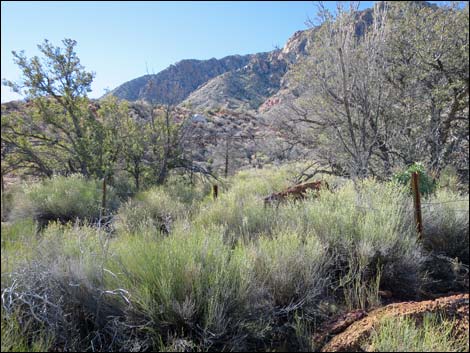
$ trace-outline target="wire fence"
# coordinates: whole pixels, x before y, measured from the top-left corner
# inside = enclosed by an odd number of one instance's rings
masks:
[[[432,209],[438,210],[442,210],[441,208],[435,207],[443,204],[447,204],[451,202],[470,202],[470,200],[454,200],[456,201],[435,202],[429,203],[425,203],[421,204],[422,208],[423,211],[434,210]],[[380,209],[368,206],[359,205],[355,204],[357,205],[353,205],[354,207],[365,210],[376,211],[383,212],[384,210],[385,209]],[[462,209],[450,208],[446,207],[446,210],[458,212],[469,212],[470,210],[470,209]],[[410,207],[412,206],[410,203]]]
[[[413,185],[413,182],[419,183],[419,178],[416,174],[412,183],[412,188],[414,199],[409,205],[410,210],[414,207],[416,221],[419,226],[418,228],[422,230],[422,225],[421,212],[424,211],[425,213],[435,211],[442,211],[442,208],[438,206],[446,205],[445,210],[453,212],[469,212],[469,208],[461,208],[460,204],[458,208],[447,207],[448,204],[459,203],[464,203],[468,205],[470,201],[469,199],[463,199],[451,200],[424,202],[419,202],[419,191],[418,184]],[[113,215],[109,214],[111,210],[108,208],[110,200],[109,199],[109,191],[106,191],[109,187],[104,179],[101,187],[95,190],[98,194],[102,194],[102,200],[96,200],[96,204],[100,206],[100,213],[98,221],[96,223],[98,227],[107,226],[112,222]],[[121,200],[125,200],[137,194],[138,190],[131,190],[125,191],[113,189],[112,194],[119,197]],[[363,211],[383,212],[387,210],[369,206],[356,204],[352,206]],[[218,184],[213,184],[212,188],[212,192],[214,200],[218,198],[219,192]],[[15,242],[15,240],[8,240],[8,242]],[[416,198],[418,198],[418,203],[416,203]],[[2,239],[2,244],[6,241]]]
[[[463,202],[469,202],[470,200],[468,199],[463,199],[459,200],[449,200],[438,202],[424,202],[420,204],[422,205],[434,205],[450,203]]]

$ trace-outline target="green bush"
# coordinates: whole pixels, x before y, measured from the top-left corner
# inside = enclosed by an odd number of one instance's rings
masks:
[[[2,192],[1,216],[1,220],[2,222],[6,221],[10,218],[10,214],[13,207],[13,202],[16,195],[20,192],[21,188],[17,185],[13,185],[4,189],[6,190]]]
[[[134,344],[135,330],[130,329],[131,322],[125,322],[124,310],[133,319],[139,316],[129,308],[125,299],[126,291],[118,288],[104,288],[105,276],[114,276],[105,267],[109,254],[108,250],[109,238],[106,233],[92,226],[62,225],[54,222],[48,226],[31,251],[33,255],[13,268],[6,269],[2,266],[2,343],[2,350],[17,350],[21,351],[42,350],[61,351],[65,349],[72,351],[129,351]]]
[[[463,352],[468,351],[468,329],[463,337],[455,337],[455,331],[457,323],[455,320],[444,320],[437,314],[425,314],[421,325],[412,319],[407,317],[389,318],[382,320],[379,327],[372,333],[370,345],[363,347],[365,351],[378,352]]]
[[[112,282],[116,286],[129,288],[135,301],[151,320],[154,334],[157,336],[165,330],[169,330],[175,334],[188,334],[198,329],[204,336],[204,343],[208,344],[218,337],[234,334],[235,325],[240,318],[238,314],[247,303],[246,299],[248,288],[247,265],[243,258],[234,253],[223,243],[220,230],[215,228],[189,231],[182,226],[173,232],[172,236],[156,241],[150,234],[137,237],[120,237],[111,250],[117,254],[114,273],[123,273],[122,281]]]
[[[262,346],[275,339],[285,338],[294,323],[295,314],[301,312],[306,313],[312,317],[316,315],[316,310],[329,285],[328,270],[331,261],[324,247],[313,237],[304,241],[296,234],[279,234],[272,238],[261,237],[256,241],[231,247],[224,242],[222,229],[218,227],[203,228],[187,227],[185,223],[177,225],[172,235],[158,240],[149,232],[136,237],[120,236],[110,249],[115,255],[110,269],[115,273],[123,273],[119,278],[109,278],[111,287],[128,288],[140,311],[149,317],[155,337],[177,335],[205,350],[232,347],[239,349],[251,349],[258,345]],[[278,317],[284,317],[286,326],[282,332]],[[166,346],[173,344],[166,342]]]
[[[30,322],[23,325],[21,325],[15,314],[9,315],[5,313],[2,306],[1,325],[1,352],[45,352],[49,351],[53,338],[48,337],[48,333],[43,330],[35,331]]]
[[[261,236],[257,241],[244,246],[240,246],[238,250],[246,253],[245,258],[251,258],[253,275],[252,279],[253,287],[260,291],[264,291],[272,306],[271,311],[280,310],[286,311],[289,307],[295,310],[314,311],[319,300],[330,283],[327,271],[332,264],[332,260],[328,255],[326,247],[315,237],[309,237],[305,239],[301,236],[292,232],[287,232],[268,237]]]
[[[1,227],[1,263],[2,273],[10,271],[22,263],[29,260],[34,257],[34,249],[38,244],[37,229],[37,225],[32,218],[26,218],[11,222],[2,222]]]
[[[404,171],[397,173],[393,176],[393,180],[394,180],[406,186],[411,187],[411,177],[414,172],[418,172],[419,178],[419,190],[421,194],[426,196],[434,192],[437,186],[437,182],[429,175],[424,167],[421,163],[415,163],[410,166]]]
[[[422,264],[424,259],[417,241],[416,234],[409,219],[409,209],[410,201],[405,188],[393,183],[383,184],[370,179],[354,184],[351,181],[333,193],[323,191],[318,199],[312,199],[297,208],[296,213],[288,218],[295,220],[292,226],[303,227],[302,231],[306,236],[315,235],[328,248],[336,260],[334,271],[338,276],[339,288],[343,293],[345,303],[351,308],[364,307],[375,304],[378,288],[390,290],[398,297],[416,297],[422,282]]]
[[[448,165],[441,171],[438,182],[438,187],[442,189],[447,189],[453,192],[457,193],[462,190],[465,190],[468,194],[468,184],[466,187],[459,182],[459,178],[458,173],[455,167]]]
[[[119,198],[120,201],[123,202],[128,200],[134,196],[137,192],[135,184],[129,177],[127,173],[122,172],[118,172],[113,175],[112,180],[107,184],[111,184],[113,188],[115,193]]]
[[[203,182],[199,180],[194,181],[193,185],[186,179],[180,176],[171,175],[168,179],[163,187],[166,193],[180,202],[188,206],[188,208],[195,209],[198,203],[199,203],[211,193],[211,183]]]
[[[187,217],[188,207],[169,194],[162,187],[155,187],[147,191],[139,193],[133,199],[122,205],[118,211],[115,223],[115,227],[118,232],[123,234],[128,233],[138,233],[149,227],[165,233],[169,233],[172,225],[175,220]]]
[[[423,278],[421,268],[424,258],[420,250],[410,212],[411,200],[405,187],[395,183],[382,184],[372,180],[361,181],[355,185],[350,181],[334,192],[323,190],[318,198],[312,196],[301,202],[288,202],[278,207],[264,207],[262,196],[266,195],[265,179],[252,177],[248,182],[244,180],[239,181],[237,176],[231,189],[214,202],[203,205],[195,223],[204,227],[214,224],[223,227],[225,239],[229,244],[254,240],[261,236],[269,237],[281,233],[297,234],[302,238],[315,237],[337,261],[331,271],[337,275],[341,290],[350,307],[365,307],[377,301],[377,293],[379,285],[383,289],[392,289],[396,295],[406,297],[416,297]]]
[[[379,304],[378,289],[389,289],[395,297],[416,298],[424,281],[423,262],[427,259],[416,236],[408,187],[395,182],[380,183],[372,179],[356,182],[344,182],[332,192],[326,190],[298,202],[289,201],[276,207],[264,207],[262,198],[289,185],[290,169],[283,167],[244,171],[229,179],[216,201],[207,195],[203,186],[179,188],[179,181],[140,193],[121,207],[116,218],[117,238],[91,226],[50,223],[40,237],[34,237],[36,223],[31,219],[2,225],[2,290],[17,280],[16,295],[31,293],[52,298],[60,310],[43,302],[34,308],[34,315],[44,315],[40,308],[45,307],[56,317],[47,316],[52,325],[46,327],[57,349],[64,346],[63,337],[75,337],[80,330],[86,331],[79,341],[67,341],[68,347],[92,350],[101,338],[101,349],[125,350],[139,347],[143,350],[266,350],[307,348],[311,330],[332,314],[347,309],[368,308]],[[426,231],[430,232],[425,244],[438,253],[455,254],[462,242],[463,227],[468,223],[468,205],[456,204],[467,212],[435,212],[425,202],[457,207],[451,202],[442,202],[466,197],[444,190],[439,190],[422,204]],[[35,320],[28,306],[18,306],[21,323]],[[19,260],[5,267],[12,276],[6,276],[4,270],[5,253],[10,260],[18,253]],[[158,234],[162,226],[171,225],[169,237]],[[23,239],[34,239],[33,249],[26,250]],[[456,245],[430,241],[441,236]],[[37,330],[40,326],[21,326],[28,331]],[[431,218],[435,219],[435,231],[431,234]],[[340,184],[336,179],[328,179],[329,185]]]
[[[224,230],[226,240],[233,243],[241,239],[249,240],[256,237],[261,234],[271,234],[277,221],[276,210],[269,207],[264,209],[263,198],[274,192],[281,191],[290,185],[288,178],[292,175],[293,171],[285,166],[281,168],[273,168],[246,170],[240,172],[230,179],[228,190],[219,190],[219,198],[215,201],[210,200],[202,204],[200,210],[199,214],[195,219],[195,223],[206,227],[212,225],[222,226]]]
[[[49,221],[59,221],[64,223],[78,219],[92,222],[97,220],[100,216],[102,197],[102,186],[100,182],[95,180],[85,178],[78,174],[67,176],[55,176],[37,183],[30,184],[23,187],[22,192],[16,195],[14,202],[14,207],[10,218],[15,219],[33,217],[42,226],[46,225]],[[119,202],[112,187],[107,187],[107,208],[108,212],[115,210],[118,206]]]

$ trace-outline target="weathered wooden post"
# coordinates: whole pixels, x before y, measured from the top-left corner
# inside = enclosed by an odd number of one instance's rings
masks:
[[[217,184],[213,184],[213,198],[215,201],[218,197],[218,186]]]
[[[106,180],[106,176],[103,177],[102,192],[102,216],[105,216],[106,214],[106,187],[107,189]]]
[[[414,204],[414,213],[418,234],[418,239],[421,239],[423,234],[423,229],[422,218],[420,198],[419,183],[419,173],[417,172],[413,172],[412,174],[411,185],[413,194]]]
[[[228,174],[229,156],[229,139],[227,135],[226,137],[225,155],[225,164],[224,173],[224,177],[227,178]]]
[[[5,201],[5,189],[3,172],[2,170],[1,175],[1,218],[3,222],[4,215],[4,211],[6,206]]]

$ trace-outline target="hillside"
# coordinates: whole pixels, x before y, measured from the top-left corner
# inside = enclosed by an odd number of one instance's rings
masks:
[[[299,30],[291,36],[282,48],[268,52],[242,56],[238,55],[225,57],[221,59],[199,60],[183,60],[154,75],[146,75],[127,82],[117,87],[109,93],[119,98],[131,101],[143,100],[154,103],[161,104],[169,103],[185,105],[196,111],[201,112],[211,109],[225,108],[240,111],[249,111],[253,113],[259,110],[263,112],[284,101],[291,95],[294,89],[291,78],[291,69],[303,58],[312,57],[313,53],[311,49],[314,38],[315,28]],[[372,9],[367,9],[358,13],[358,23],[356,31],[359,35],[364,31],[364,27],[372,23]]]
[[[119,86],[109,93],[121,99],[125,99],[130,101],[143,100],[159,104],[172,103],[179,103],[187,97],[192,92],[200,86],[212,78],[231,70],[235,70],[246,65],[252,57],[252,55],[235,55],[225,57],[221,59],[198,60],[190,59],[181,61],[156,74],[142,76],[133,80],[127,82]]]
[[[291,65],[297,62],[299,58],[308,54],[308,47],[311,42],[313,30],[298,31],[290,38],[282,49],[277,49],[270,52],[242,56],[238,55],[225,57],[221,59],[199,60],[183,60],[154,75],[146,75],[127,82],[117,87],[109,93],[119,98],[131,101],[143,100],[157,104],[174,103],[189,106],[194,110],[201,112],[208,109],[224,108],[236,110],[256,110],[272,96],[276,94],[285,84],[283,80]]]

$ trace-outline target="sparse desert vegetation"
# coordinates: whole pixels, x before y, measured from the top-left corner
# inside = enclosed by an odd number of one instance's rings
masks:
[[[380,306],[383,300],[378,291],[390,291],[398,300],[417,299],[427,296],[423,289],[432,290],[432,263],[425,260],[433,253],[456,258],[461,267],[468,266],[468,255],[461,245],[468,242],[468,204],[458,200],[469,197],[441,188],[424,200],[430,203],[447,202],[441,213],[435,209],[423,210],[426,222],[424,242],[418,242],[413,220],[412,201],[407,187],[395,182],[385,183],[370,179],[354,183],[348,180],[325,176],[335,191],[322,190],[318,198],[313,193],[302,202],[289,201],[276,207],[264,207],[263,198],[273,190],[282,189],[301,167],[297,165],[245,170],[226,180],[224,189],[214,201],[208,188],[198,184],[177,195],[171,183],[142,192],[120,206],[113,214],[114,227],[104,228],[88,217],[87,203],[97,185],[90,181],[73,193],[64,193],[60,186],[77,181],[75,176],[51,179],[46,183],[25,186],[16,192],[11,221],[2,224],[2,285],[3,297],[2,322],[2,344],[7,351],[25,343],[29,349],[67,347],[71,350],[183,350],[223,350],[316,349],[312,340],[316,328],[333,316],[358,308],[366,310]],[[38,196],[48,192],[48,210],[63,209],[66,204],[82,205],[82,223],[71,219],[69,223],[51,221],[41,229],[30,211],[28,218],[18,218],[17,214],[28,214],[31,205],[23,200],[33,189]],[[416,330],[411,322],[407,322],[396,335],[413,334]],[[371,343],[375,347],[388,344],[380,330]],[[443,247],[440,234],[451,234]],[[168,228],[162,231],[162,220],[166,217]],[[382,330],[393,330],[393,323],[389,323]]]
[[[369,8],[358,2],[317,2],[307,29],[283,33],[309,11],[305,2],[183,2],[179,5],[158,2],[82,3],[2,2],[2,69],[9,77],[2,80],[1,131],[1,350],[58,352],[243,351],[263,352],[304,351],[469,351],[469,2],[379,1]],[[71,27],[78,39],[64,38],[59,46],[45,39],[31,55],[30,38],[54,38]],[[253,49],[288,37],[283,47],[251,54]],[[135,65],[145,62],[146,75],[124,82],[137,75]],[[197,55],[206,59],[184,59],[172,64],[180,55]]]

